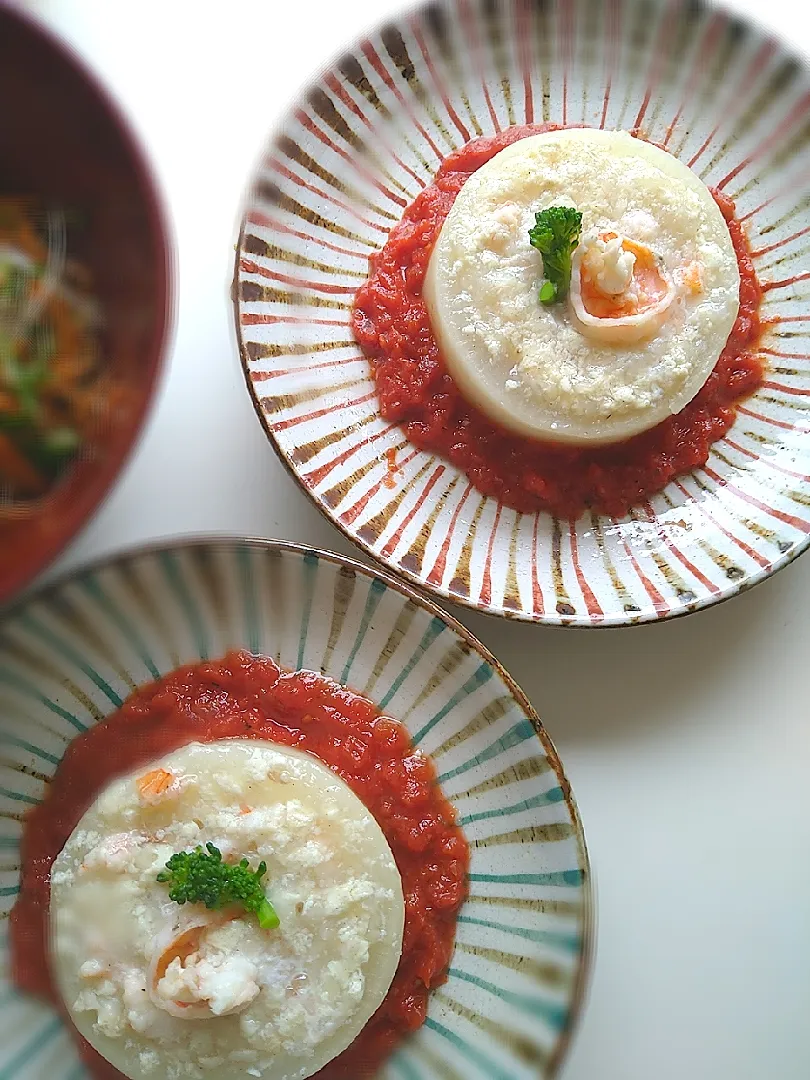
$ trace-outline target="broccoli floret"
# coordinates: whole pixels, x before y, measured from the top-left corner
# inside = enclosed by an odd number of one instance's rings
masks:
[[[273,929],[279,926],[279,919],[273,907],[264,894],[261,879],[268,868],[263,860],[256,871],[251,871],[247,858],[234,865],[223,863],[221,853],[213,844],[207,843],[205,852],[199,845],[194,851],[175,853],[166,864],[166,869],[158,874],[157,881],[169,885],[169,897],[178,904],[199,903],[214,911],[232,904],[241,904],[246,911],[255,913],[262,929]]]
[[[581,230],[582,214],[571,207],[554,206],[537,213],[535,225],[529,232],[530,243],[542,254],[545,278],[538,297],[546,305],[565,298],[570,287],[572,255],[579,242]]]

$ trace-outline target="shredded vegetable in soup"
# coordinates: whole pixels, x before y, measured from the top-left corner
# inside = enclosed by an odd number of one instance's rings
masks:
[[[90,293],[87,271],[68,257],[64,214],[44,210],[29,200],[0,198],[0,505],[42,497],[81,452],[96,421],[99,407],[98,311]]]

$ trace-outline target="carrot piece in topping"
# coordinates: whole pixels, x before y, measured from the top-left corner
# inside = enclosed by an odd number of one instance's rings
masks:
[[[684,284],[692,294],[699,294],[703,289],[703,283],[700,263],[693,262],[684,268],[682,273],[682,277]]]
[[[176,779],[173,773],[162,768],[157,768],[136,779],[136,785],[140,798],[146,802],[154,802],[164,795]]]

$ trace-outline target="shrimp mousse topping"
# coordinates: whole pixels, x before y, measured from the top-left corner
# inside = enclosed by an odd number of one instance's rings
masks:
[[[51,929],[54,972],[62,999],[79,1033],[109,1062],[127,1077],[185,1078],[214,1075],[220,1080],[304,1078],[318,1071],[351,1044],[386,997],[401,957],[405,907],[400,874],[381,828],[351,788],[327,766],[304,751],[257,739],[224,739],[214,743],[191,743],[148,767],[111,783],[84,814],[54,863],[51,876]]]

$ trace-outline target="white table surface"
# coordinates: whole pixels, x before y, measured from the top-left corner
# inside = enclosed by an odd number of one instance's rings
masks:
[[[661,626],[591,632],[529,627],[454,611],[498,656],[530,696],[557,745],[580,806],[597,882],[598,947],[589,997],[563,1080],[808,1080],[810,1065],[810,554],[759,588],[713,610]],[[128,113],[151,158],[165,199],[177,249],[177,315],[167,368],[147,432],[113,495],[55,569],[60,572],[102,554],[157,537],[212,531],[298,540],[362,557],[311,505],[282,468],[253,415],[237,358],[228,289],[242,191],[267,134],[296,90],[344,44],[400,6],[393,0],[30,0],[29,6],[60,31],[97,70]],[[806,52],[810,50],[810,14],[794,0],[736,0],[735,9],[760,18]]]

